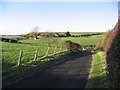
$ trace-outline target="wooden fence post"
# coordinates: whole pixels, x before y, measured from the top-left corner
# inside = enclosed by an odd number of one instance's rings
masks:
[[[38,52],[38,49],[36,49],[34,60],[35,61],[36,61]]]
[[[57,46],[55,46],[54,53],[55,55],[57,47]]]
[[[20,53],[18,63],[19,68],[21,66],[21,62],[23,51],[20,51]]]
[[[62,45],[60,48],[60,52],[62,52]]]
[[[50,48],[49,46],[48,48],[45,56],[49,56],[48,55]]]
[[[67,51],[67,46],[65,44],[65,51]]]

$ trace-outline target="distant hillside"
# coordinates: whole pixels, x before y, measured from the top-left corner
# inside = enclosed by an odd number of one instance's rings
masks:
[[[98,34],[99,33],[104,34],[104,32],[69,32],[73,35],[79,35],[92,34]]]

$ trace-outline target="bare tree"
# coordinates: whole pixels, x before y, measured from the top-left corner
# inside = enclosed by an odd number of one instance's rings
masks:
[[[34,31],[34,37],[37,38],[37,35],[40,29],[40,27],[36,25],[32,30],[33,33]]]

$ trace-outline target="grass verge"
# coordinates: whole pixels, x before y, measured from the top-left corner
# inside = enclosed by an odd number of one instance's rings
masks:
[[[94,54],[93,55],[93,59],[91,64],[91,68],[89,74],[89,78],[86,88],[105,88],[106,80],[105,82],[106,72],[105,57],[105,52],[100,51]]]

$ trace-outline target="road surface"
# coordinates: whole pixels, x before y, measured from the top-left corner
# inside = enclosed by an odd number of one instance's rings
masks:
[[[89,51],[85,51],[83,52],[75,53],[69,56],[63,60],[60,61],[55,63],[48,67],[40,71],[34,75],[30,77],[26,78],[25,78],[17,83],[7,87],[8,88],[85,88],[85,87],[87,83],[88,77],[90,66],[92,55],[93,54]]]

